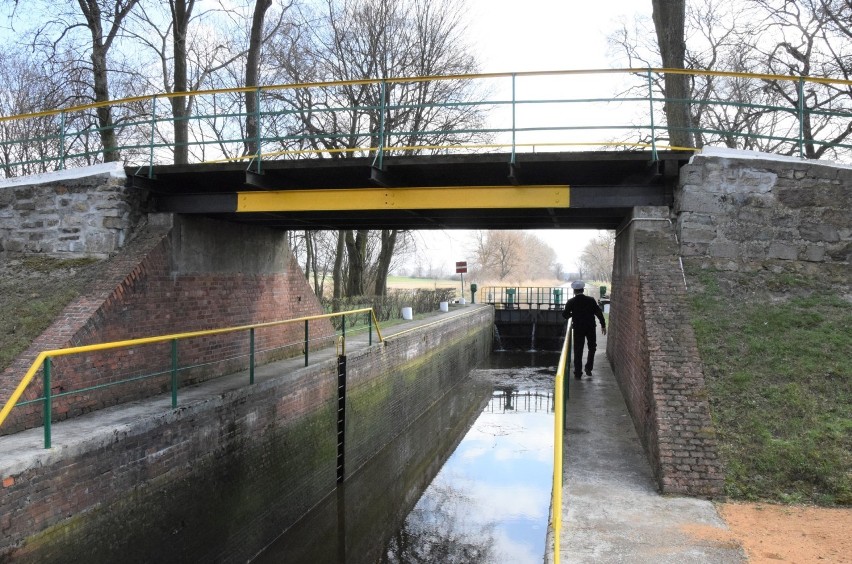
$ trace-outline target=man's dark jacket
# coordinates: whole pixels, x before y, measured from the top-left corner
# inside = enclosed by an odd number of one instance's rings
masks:
[[[562,315],[566,320],[573,317],[573,324],[576,329],[594,329],[595,325],[595,316],[599,319],[602,329],[606,326],[603,313],[596,300],[593,298],[581,293],[568,300]]]

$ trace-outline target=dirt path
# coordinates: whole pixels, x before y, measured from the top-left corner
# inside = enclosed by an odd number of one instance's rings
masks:
[[[810,507],[761,504],[726,504],[718,505],[720,513],[729,526],[734,539],[742,545],[748,556],[750,564],[761,563],[793,562],[802,564],[814,562],[837,563],[852,563],[852,509],[833,509]]]

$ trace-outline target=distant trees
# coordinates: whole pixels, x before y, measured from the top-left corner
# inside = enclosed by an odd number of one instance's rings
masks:
[[[476,232],[471,252],[474,271],[479,278],[500,281],[514,281],[555,278],[562,265],[557,264],[555,251],[535,235],[521,231],[489,230]]]
[[[582,252],[577,267],[584,277],[603,282],[611,282],[614,257],[615,237],[615,231],[601,231],[596,237],[587,243]]]

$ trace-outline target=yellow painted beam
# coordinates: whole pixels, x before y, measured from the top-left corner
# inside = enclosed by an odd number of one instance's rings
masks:
[[[367,210],[466,209],[569,208],[570,190],[568,185],[528,185],[524,186],[469,186],[382,188],[329,189],[239,192],[236,212],[362,211]]]

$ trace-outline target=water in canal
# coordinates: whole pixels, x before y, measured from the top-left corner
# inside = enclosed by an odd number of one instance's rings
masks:
[[[540,563],[544,557],[552,480],[553,444],[553,382],[558,353],[493,353],[489,360],[432,406],[391,444],[259,555],[254,562],[423,563]]]

